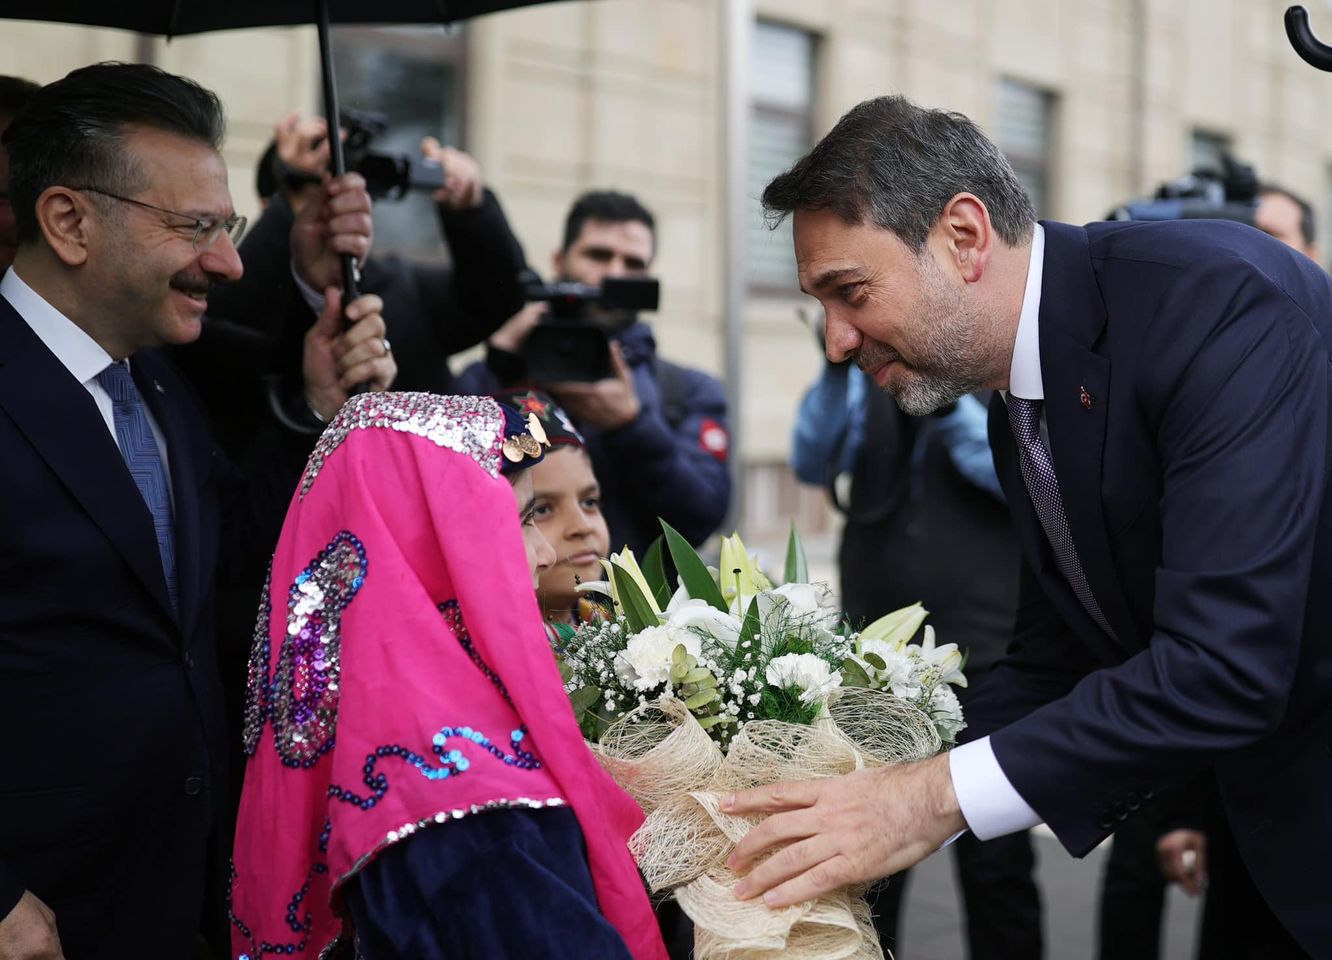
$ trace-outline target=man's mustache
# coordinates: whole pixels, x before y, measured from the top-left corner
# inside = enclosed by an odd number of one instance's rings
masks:
[[[894,361],[905,361],[901,354],[892,348],[882,343],[872,342],[864,345],[853,353],[853,360],[862,371],[868,374],[888,363]]]

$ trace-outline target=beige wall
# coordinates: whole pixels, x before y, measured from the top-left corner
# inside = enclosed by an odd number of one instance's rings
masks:
[[[1189,132],[1196,127],[1231,136],[1242,159],[1313,201],[1327,223],[1332,141],[1327,125],[1332,78],[1303,64],[1287,46],[1281,20],[1285,0],[755,0],[759,16],[807,28],[819,35],[818,131],[863,97],[899,90],[922,103],[962,110],[989,128],[995,119],[997,82],[1003,77],[1041,85],[1058,98],[1052,201],[1055,216],[1077,222],[1098,217],[1114,204],[1186,171]],[[600,0],[551,4],[483,18],[469,28],[468,142],[500,192],[534,263],[545,269],[570,199],[584,189],[604,185],[634,192],[659,215],[663,307],[657,326],[664,353],[715,372],[722,370],[724,0]],[[317,64],[311,30],[240,31],[149,45],[158,64],[193,76],[220,92],[231,116],[230,161],[238,207],[251,205],[251,169],[275,118],[290,106],[314,107]],[[745,460],[756,465],[784,464],[794,409],[822,362],[794,317],[798,298],[752,301],[746,313],[741,433]],[[0,32],[0,59],[6,70],[46,81],[92,59],[137,57],[140,41],[124,33],[6,22]],[[754,487],[766,509],[794,509],[793,497],[769,476]],[[1315,29],[1332,39],[1332,20],[1315,4]]]

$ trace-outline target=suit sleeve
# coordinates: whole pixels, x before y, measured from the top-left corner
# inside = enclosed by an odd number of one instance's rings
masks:
[[[1296,671],[1318,519],[1325,494],[1329,387],[1327,352],[1309,318],[1279,289],[1245,262],[1222,262],[1184,273],[1167,293],[1144,339],[1141,355],[1153,361],[1131,387],[1156,441],[1161,472],[1161,547],[1156,573],[1154,631],[1147,649],[1117,667],[1091,672],[1066,694],[992,735],[995,756],[1011,782],[1075,856],[1087,853],[1135,807],[1165,785],[1201,770],[1222,754],[1249,746],[1274,731],[1284,715]]]
[[[453,261],[451,267],[423,266],[417,268],[415,276],[427,314],[438,327],[438,333],[446,356],[459,352],[483,341],[525,305],[525,297],[518,276],[526,267],[524,253],[495,195],[486,189],[482,204],[474,210],[460,211],[439,210],[441,226]]]
[[[14,908],[18,903],[26,889],[26,883],[16,874],[7,868],[3,861],[0,861],[0,920],[4,919]]]
[[[686,413],[677,426],[671,428],[656,405],[646,406],[634,423],[602,435],[607,453],[613,458],[621,475],[621,488],[634,493],[635,511],[653,525],[659,516],[693,544],[700,544],[721,525],[729,506],[731,483],[725,458],[728,433],[725,398],[719,382],[699,371],[687,371]]]

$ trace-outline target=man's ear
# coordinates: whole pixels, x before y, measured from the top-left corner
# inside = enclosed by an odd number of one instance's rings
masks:
[[[81,266],[88,258],[90,232],[97,229],[91,218],[92,208],[86,197],[64,186],[51,186],[39,195],[35,207],[37,222],[43,238],[58,259],[68,266]]]
[[[981,280],[997,239],[986,207],[978,197],[969,193],[959,193],[952,198],[945,207],[935,228],[937,246],[944,263],[952,265],[966,283],[974,283]]]
[[[564,276],[564,263],[565,259],[563,250],[556,248],[551,255],[552,271],[552,276],[558,278]]]

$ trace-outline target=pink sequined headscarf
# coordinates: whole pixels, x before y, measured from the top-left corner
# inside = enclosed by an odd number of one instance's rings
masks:
[[[584,745],[544,632],[524,556],[512,489],[498,473],[504,418],[494,400],[414,393],[364,394],[349,401],[321,437],[293,500],[275,553],[251,655],[245,730],[246,771],[234,856],[231,895],[233,957],[320,956],[348,938],[338,888],[381,850],[423,829],[448,830],[450,820],[501,808],[569,805],[583,830],[599,906],[638,959],[665,960],[652,910],[625,843],[643,814],[602,769]]]

